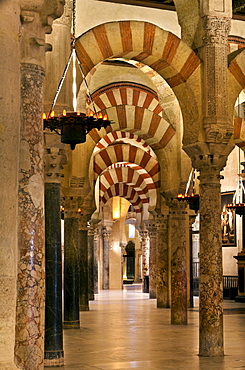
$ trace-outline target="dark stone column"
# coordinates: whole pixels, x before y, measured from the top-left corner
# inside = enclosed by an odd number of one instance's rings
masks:
[[[62,265],[61,242],[61,229],[60,206],[60,172],[66,162],[66,156],[63,149],[56,147],[47,147],[51,139],[53,146],[57,136],[58,135],[46,133],[45,136],[45,189],[45,257],[46,285],[45,316],[45,331],[44,354],[44,366],[64,366],[63,338],[62,317]],[[60,141],[57,142],[58,146],[61,146]]]
[[[88,311],[89,309],[88,283],[88,235],[87,218],[83,216],[82,215],[79,221],[80,225],[79,227],[80,241],[79,256],[81,257],[79,258],[80,262],[80,311]]]
[[[157,233],[157,308],[165,308],[170,307],[169,302],[169,292],[168,269],[168,264],[169,260],[168,255],[168,215],[163,215],[158,218]]]
[[[93,224],[90,224],[90,226],[88,230],[88,286],[89,296],[89,300],[94,300],[94,228]]]
[[[107,230],[107,228],[103,228],[103,251],[103,274],[102,289],[105,290],[109,289],[109,245],[110,231]]]
[[[144,228],[141,231],[140,229],[140,234],[142,253],[142,281],[143,285],[142,290],[144,293],[149,293],[149,237],[148,230]]]
[[[186,241],[187,237],[186,202],[180,203],[177,199],[173,199],[166,202],[170,208],[169,212],[170,224],[171,253],[171,324],[178,325],[187,324],[187,282],[186,259]]]
[[[65,209],[64,230],[64,324],[63,328],[80,328],[79,311],[80,274],[79,269],[79,224],[78,203],[74,196],[66,199]]]
[[[150,220],[148,226],[149,233],[150,239],[150,246],[149,265],[149,297],[155,299],[157,295],[157,222],[153,220]]]
[[[223,279],[222,264],[222,247],[220,219],[221,200],[220,185],[220,171],[210,167],[204,168],[200,171],[200,269],[199,292],[199,355],[204,356],[223,356],[224,349],[223,346],[223,288],[222,283]]]

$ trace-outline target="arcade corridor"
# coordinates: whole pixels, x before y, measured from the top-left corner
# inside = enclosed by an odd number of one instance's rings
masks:
[[[189,310],[188,316],[189,324],[185,326],[178,326],[170,325],[170,309],[156,309],[156,299],[148,300],[148,294],[141,293],[141,285],[126,285],[122,291],[118,290],[102,291],[96,297],[95,301],[90,302],[90,312],[80,312],[81,329],[64,330],[65,370],[88,370],[92,369],[103,370],[127,370],[131,369],[150,370],[224,370],[232,369],[241,370],[245,368],[245,347],[244,340],[245,308],[244,304],[225,301],[224,306],[224,324],[226,345],[225,358],[202,358],[198,356],[198,298],[195,298],[194,308]]]

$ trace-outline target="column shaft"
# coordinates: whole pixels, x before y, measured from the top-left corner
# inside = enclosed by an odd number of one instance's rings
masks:
[[[149,238],[148,231],[146,230],[142,230],[140,233],[141,239],[142,259],[142,272],[143,292],[145,293],[149,293],[149,243]]]
[[[168,229],[167,225],[168,221],[167,216],[158,219],[157,242],[157,308],[164,308],[169,307],[169,294],[168,273],[168,263],[169,259],[168,256]]]
[[[103,274],[102,289],[106,290],[109,289],[109,237],[110,233],[105,229],[103,231]]]
[[[88,233],[88,278],[89,296],[89,300],[94,300],[94,231],[93,226],[90,226]]]
[[[79,241],[79,235],[78,231],[79,225],[79,221],[77,217],[70,217],[65,215],[64,230],[64,242],[65,246],[64,257],[64,328],[80,328],[79,311],[79,293],[80,289],[79,278],[79,255],[78,251]]]
[[[155,299],[157,295],[157,227],[155,222],[151,222],[149,227],[150,241],[150,245],[149,266],[149,297]]]
[[[99,285],[98,276],[98,247],[99,239],[98,234],[98,230],[96,227],[95,231],[94,240],[94,262],[93,266],[94,270],[94,293],[98,295],[99,289],[98,283]]]
[[[199,355],[204,356],[223,356],[223,298],[222,275],[222,248],[220,218],[221,203],[220,184],[220,179],[219,170],[210,171],[202,170],[200,172],[200,266],[199,295]]]
[[[87,311],[89,310],[89,306],[88,285],[88,235],[88,230],[81,229],[83,230],[79,230],[80,238],[80,311]]]
[[[171,324],[180,325],[187,324],[187,286],[186,251],[186,203],[181,203],[177,200],[173,200],[171,205],[170,212],[170,227],[171,249]]]
[[[61,244],[61,231],[60,208],[60,183],[45,183],[45,233],[46,281],[45,323],[45,350],[44,354],[45,362],[44,360],[45,366],[62,366],[64,363],[63,340],[62,321],[62,267]]]
[[[43,342],[44,330],[44,296],[45,292],[44,287],[44,190],[43,167],[43,131],[41,115],[42,99],[42,87],[44,75],[44,68],[31,64],[27,64],[23,63],[21,69],[21,133],[20,156],[19,201],[19,253],[18,276],[17,287],[18,291],[17,306],[15,358],[19,367],[32,370],[41,368],[43,364],[44,340]]]

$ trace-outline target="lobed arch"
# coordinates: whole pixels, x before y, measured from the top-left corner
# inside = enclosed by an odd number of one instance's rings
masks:
[[[174,92],[179,102],[182,112],[184,123],[184,140],[185,144],[197,140],[201,113],[201,61],[191,48],[176,36],[170,32],[166,31],[155,25],[148,22],[140,21],[121,21],[117,22],[110,22],[96,26],[79,37],[76,41],[76,51],[79,59],[84,69],[85,75],[91,71],[96,65],[106,59],[113,58],[123,58],[127,60],[136,60],[149,66],[165,79]]]

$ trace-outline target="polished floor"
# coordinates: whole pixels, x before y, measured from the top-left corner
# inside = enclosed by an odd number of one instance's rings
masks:
[[[96,296],[95,301],[90,302],[90,311],[80,313],[81,329],[64,330],[65,370],[73,370],[77,369],[86,370],[127,370],[131,369],[150,370],[193,370],[202,370],[245,369],[245,304],[240,304],[230,301],[225,301],[224,308],[225,356],[221,358],[203,358],[198,356],[198,298],[195,299],[194,308],[188,310],[188,326],[170,326],[170,309],[156,309],[156,300],[148,299],[148,295],[141,292],[140,286],[125,286],[123,291],[102,291]]]

